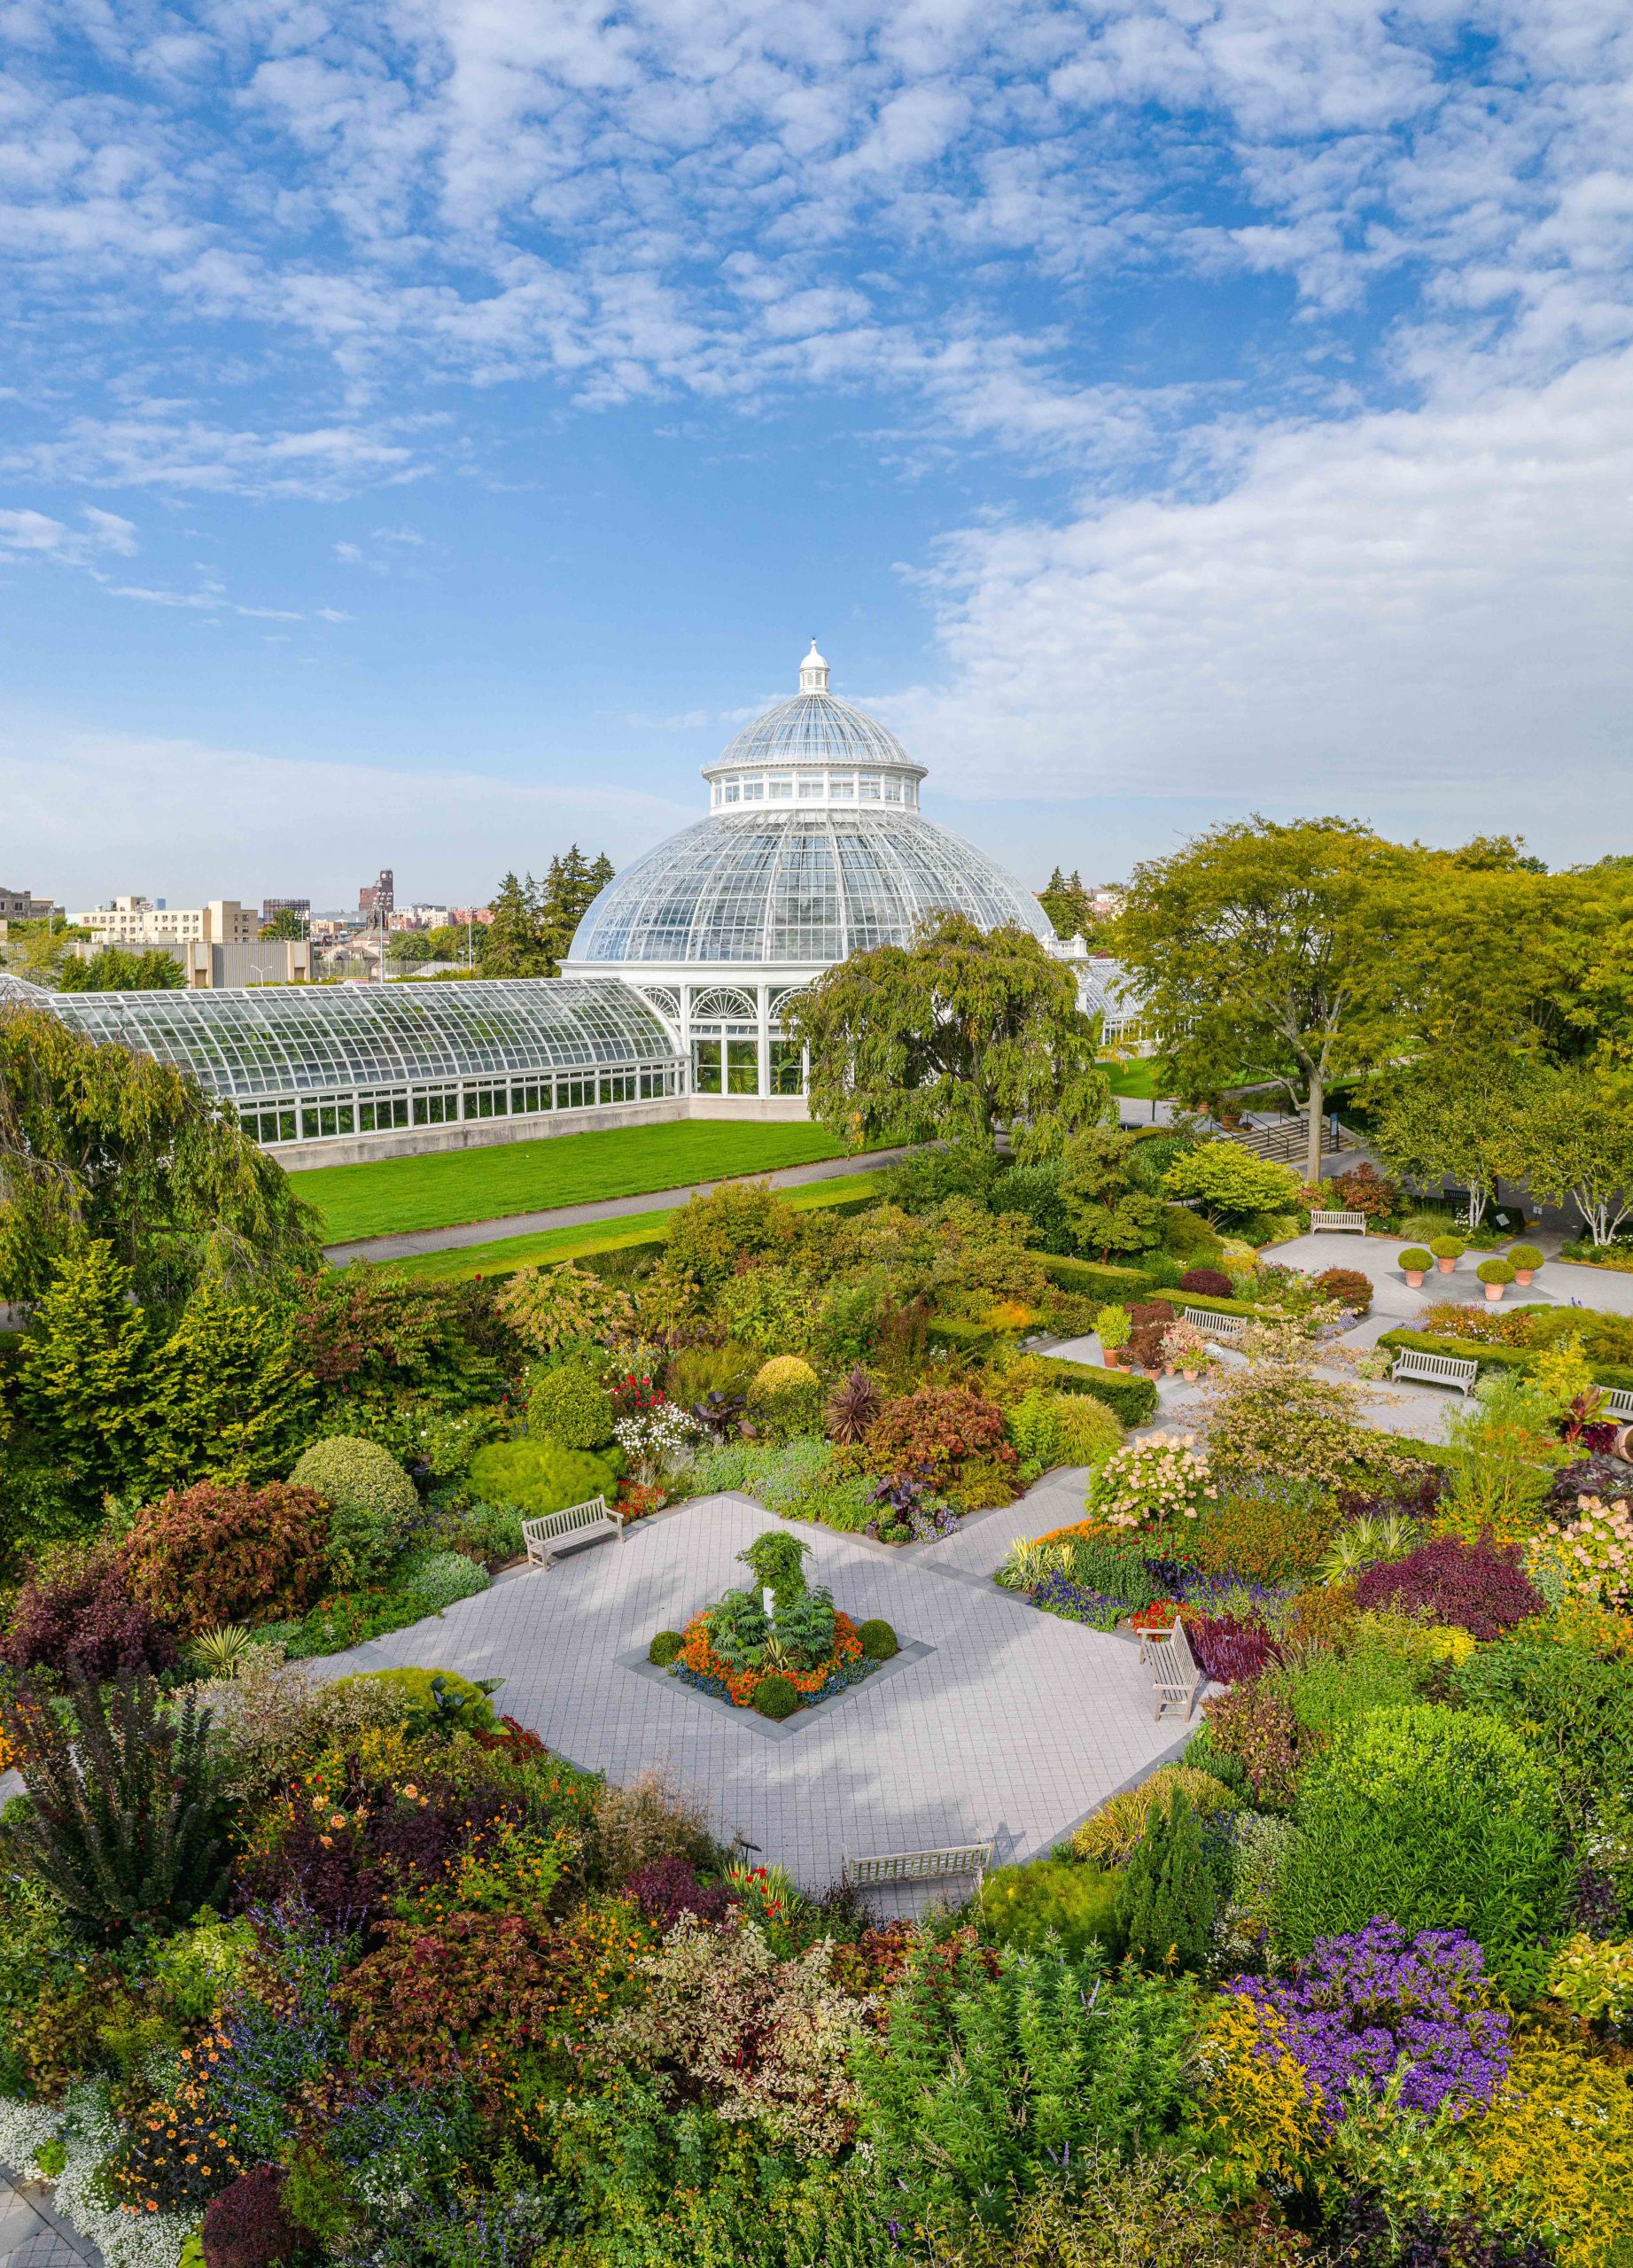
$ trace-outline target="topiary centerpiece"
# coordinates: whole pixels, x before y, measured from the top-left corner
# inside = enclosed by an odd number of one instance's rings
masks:
[[[858,1627],[836,1606],[827,1588],[809,1586],[803,1565],[812,1548],[787,1529],[764,1533],[738,1557],[758,1579],[758,1588],[733,1588],[692,1619],[677,1644],[673,1633],[659,1633],[649,1649],[649,1658],[701,1691],[781,1721],[797,1711],[843,1691],[898,1651],[894,1631],[881,1620]]]

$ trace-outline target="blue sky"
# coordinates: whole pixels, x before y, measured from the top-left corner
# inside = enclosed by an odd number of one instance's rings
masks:
[[[564,0],[4,1],[0,89],[0,879],[83,901],[126,889],[345,900],[383,862],[406,896],[485,894],[506,865],[540,866],[572,837],[624,858],[702,808],[696,769],[754,709],[787,690],[813,632],[843,692],[889,719],[931,770],[926,804],[1039,883],[1057,858],[1096,881],[1241,810],[1349,812],[1433,841],[1512,827],[1557,862],[1627,847],[1633,619],[1633,25],[1623,0],[1373,6],[1365,0],[667,0],[613,9]]]

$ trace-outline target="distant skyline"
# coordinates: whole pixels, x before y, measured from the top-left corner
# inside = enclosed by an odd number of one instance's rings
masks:
[[[1056,861],[1100,882],[1224,816],[1336,812],[1435,843],[1507,828],[1556,866],[1627,847],[1633,812],[1633,17],[1613,0],[1178,0],[635,1],[614,12],[582,1],[291,0],[23,0],[5,12],[0,395],[0,880],[88,905],[122,891],[345,902],[383,864],[404,897],[470,900],[577,841],[621,863],[704,811],[698,773],[747,714],[785,695],[813,633],[844,695],[884,718],[930,770],[924,806],[1039,887]]]

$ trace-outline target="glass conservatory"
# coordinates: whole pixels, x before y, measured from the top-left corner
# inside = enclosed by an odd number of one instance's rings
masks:
[[[579,925],[566,966],[570,972],[618,974],[649,1000],[674,1032],[694,1092],[797,1096],[804,1085],[798,1047],[782,1035],[782,1005],[822,971],[858,950],[907,941],[923,915],[956,909],[986,929],[1015,923],[1056,951],[1054,931],[1037,898],[987,854],[920,813],[919,787],[926,773],[889,730],[828,690],[829,667],[813,646],[800,669],[798,693],[751,723],[704,773],[711,789],[711,815],[635,860],[598,895]]]
[[[118,1042],[184,1069],[235,1107],[246,1130],[265,1144],[302,1141],[655,1100],[680,1091],[681,1063],[662,1022],[641,997],[614,979],[567,978],[463,983],[356,983],[228,990],[59,994],[11,983],[6,997],[27,997],[93,1039]]]

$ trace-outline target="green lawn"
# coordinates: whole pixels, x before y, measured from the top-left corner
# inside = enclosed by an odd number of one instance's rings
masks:
[[[518,1213],[672,1189],[699,1180],[757,1174],[844,1155],[844,1145],[823,1127],[807,1123],[766,1124],[703,1121],[614,1129],[433,1154],[391,1158],[292,1173],[292,1184],[323,1216],[325,1241],[333,1242],[494,1219]]]
[[[514,1272],[522,1267],[574,1259],[667,1237],[673,1208],[623,1216],[598,1224],[545,1231],[388,1262],[393,1273],[414,1279],[453,1282]],[[856,1174],[808,1184],[784,1192],[785,1201],[797,1209],[815,1209],[848,1200],[876,1195],[883,1177],[880,1174]]]
[[[1136,1058],[1124,1061],[1105,1061],[1100,1067],[1107,1074],[1111,1091],[1114,1095],[1148,1099],[1157,1096],[1153,1078],[1153,1058]]]

